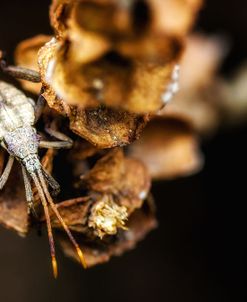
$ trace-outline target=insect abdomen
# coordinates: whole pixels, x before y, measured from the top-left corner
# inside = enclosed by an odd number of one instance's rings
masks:
[[[11,132],[20,127],[33,125],[34,121],[34,109],[32,105],[24,94],[13,86],[7,83],[0,81],[0,139],[9,132]]]

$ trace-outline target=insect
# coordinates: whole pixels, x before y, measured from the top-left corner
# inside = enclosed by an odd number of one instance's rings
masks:
[[[6,82],[0,81],[0,145],[10,154],[4,170],[0,178],[0,191],[4,186],[8,179],[15,159],[19,161],[21,165],[27,202],[30,209],[33,209],[33,197],[31,183],[32,181],[37,189],[42,204],[46,220],[50,249],[54,277],[57,278],[57,264],[55,252],[55,248],[48,206],[52,209],[75,248],[80,260],[81,264],[86,267],[84,256],[80,248],[56,207],[48,189],[48,184],[54,192],[59,192],[59,185],[53,177],[43,168],[39,159],[38,152],[38,147],[49,148],[58,148],[71,147],[71,140],[64,135],[54,130],[50,130],[50,134],[60,140],[56,141],[44,141],[40,139],[34,125],[41,113],[44,101],[40,95],[36,107],[33,100],[26,97],[24,93]],[[37,72],[16,66],[7,66],[5,62],[0,59],[0,64],[2,69],[15,77],[29,80],[35,82],[39,82],[40,78]]]

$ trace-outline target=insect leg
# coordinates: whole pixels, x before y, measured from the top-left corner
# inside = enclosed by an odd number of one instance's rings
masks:
[[[41,148],[46,148],[50,149],[48,148],[56,149],[67,148],[71,148],[72,144],[70,142],[62,141],[40,141],[39,146]]]
[[[42,113],[45,106],[46,101],[42,94],[44,91],[43,86],[40,91],[40,93],[37,101],[35,107],[35,124],[38,121]]]
[[[26,198],[28,204],[28,208],[29,210],[31,209],[35,215],[36,215],[35,211],[33,207],[33,196],[31,184],[27,173],[24,166],[22,166],[22,171],[24,183],[25,188]]]
[[[73,142],[69,137],[62,133],[58,131],[51,128],[46,128],[45,130],[49,135],[58,139],[60,141],[41,141],[40,143],[40,147],[43,148],[52,148],[56,149],[67,148],[71,148],[73,144]]]
[[[37,83],[41,82],[41,78],[39,72],[29,69],[18,66],[16,66],[8,65],[5,59],[1,57],[0,60],[0,67],[3,71],[4,72],[15,78],[26,80],[32,82]]]
[[[47,127],[46,126],[45,130],[50,136],[54,137],[59,140],[65,142],[69,143],[70,145],[70,147],[72,147],[73,141],[69,137],[62,133],[54,129]]]
[[[1,176],[0,179],[0,191],[3,188],[7,181],[10,173],[13,166],[14,161],[14,157],[13,156],[9,156],[7,164],[4,171]]]

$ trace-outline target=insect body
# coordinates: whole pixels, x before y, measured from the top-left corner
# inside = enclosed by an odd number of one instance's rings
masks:
[[[66,142],[62,141],[53,142],[41,141],[34,127],[35,119],[35,113],[34,102],[13,86],[4,82],[0,81],[0,143],[3,148],[7,150],[10,155],[4,171],[0,179],[0,190],[5,185],[13,165],[14,159],[17,159],[21,164],[27,200],[29,207],[33,208],[33,199],[31,181],[33,181],[36,187],[43,206],[47,224],[48,235],[50,244],[54,276],[56,277],[57,273],[57,267],[54,244],[48,206],[52,209],[59,220],[74,246],[84,267],[85,265],[84,257],[79,247],[63,219],[60,215],[52,199],[47,187],[47,182],[53,190],[58,191],[60,187],[55,180],[41,165],[38,155],[38,147],[55,147],[57,148],[66,146]]]

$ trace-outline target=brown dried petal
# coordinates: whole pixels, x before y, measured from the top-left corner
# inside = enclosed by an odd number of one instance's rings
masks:
[[[222,116],[224,117],[224,122],[225,122],[231,125],[238,125],[246,122],[247,116],[247,91],[246,87],[247,77],[247,62],[243,62],[240,67],[236,70],[231,78],[227,81],[222,79],[216,83],[216,84],[221,91],[222,96],[220,102],[220,108],[222,112]]]
[[[90,190],[98,192],[111,194],[115,193],[120,182],[124,174],[125,170],[124,163],[125,165],[123,150],[118,148],[116,148],[111,150],[105,155],[97,161],[95,165],[87,174],[83,176],[83,180],[87,185]]]
[[[25,40],[18,44],[18,45],[15,52],[15,61],[17,65],[34,70],[38,71],[39,69],[37,59],[37,55],[40,48],[51,39],[51,36],[43,35],[39,35],[29,39]],[[27,90],[37,94],[39,93],[41,88],[41,84],[37,83],[33,83],[28,81],[21,81],[23,87]]]
[[[120,195],[119,200],[119,204],[126,206],[129,212],[130,213],[137,208],[142,206],[143,202],[148,196],[150,191],[151,185],[151,179],[150,174],[146,166],[139,160],[132,158],[125,158],[125,177],[123,177],[117,187]]]
[[[94,109],[88,109],[84,110],[75,106],[70,106],[60,99],[57,96],[50,84],[49,71],[55,59],[54,56],[58,46],[57,41],[53,40],[45,45],[39,52],[39,63],[43,85],[45,89],[43,95],[47,101],[50,107],[62,114],[66,114],[70,120],[70,127],[73,132],[89,141],[98,148],[107,148],[129,144],[129,143],[138,138],[149,117],[147,116],[141,116],[123,111],[106,108],[100,106]],[[72,92],[74,87],[69,85],[67,90]],[[60,78],[62,81],[62,73],[60,73]]]
[[[50,11],[50,15],[51,23],[58,36],[63,36],[67,30],[71,29],[80,28],[96,34],[105,36],[109,38],[122,37],[120,38],[143,34],[149,30],[165,32],[170,35],[178,36],[182,36],[187,33],[194,21],[197,12],[200,8],[202,4],[202,0],[149,0],[145,1],[105,0],[80,1],[70,0],[53,0]]]
[[[220,96],[219,93],[221,92],[217,90],[215,86],[210,86],[206,88],[198,91],[187,91],[186,93],[180,92],[175,96],[174,100],[167,105],[165,109],[160,112],[160,115],[166,117],[176,117],[187,120],[191,123],[194,129],[201,134],[207,135],[213,132],[217,127],[219,123],[219,112],[217,106],[217,102]]]
[[[215,36],[211,37],[196,33],[194,33],[187,38],[185,45],[185,50],[183,54],[182,59],[180,63],[181,68],[180,79],[180,89],[182,92],[201,89],[210,85],[215,81],[216,72],[221,64],[226,52],[226,46],[224,41],[219,37]]]
[[[61,202],[57,204],[57,208],[59,211],[65,222],[69,227],[72,230],[78,232],[87,234],[86,233],[88,232],[88,228],[87,223],[88,217],[92,203],[92,200],[88,197],[80,197],[78,198],[77,198]],[[63,229],[60,222],[54,214],[53,212],[50,212],[51,221],[52,225],[54,228]]]
[[[73,61],[74,55],[70,56],[68,52],[69,47],[67,44],[63,46],[59,47],[59,43],[55,43],[52,47],[49,45],[43,49],[39,54],[41,64],[40,65],[43,82],[48,83],[53,92],[45,91],[44,95],[51,106],[54,106],[54,99],[55,95],[60,96],[67,104],[78,104],[81,108],[90,107],[95,107],[102,103],[110,107],[121,108],[128,111],[142,114],[151,112],[155,112],[164,105],[161,96],[171,81],[171,75],[176,61],[174,57],[178,59],[177,54],[177,50],[166,52],[165,62],[149,62],[143,59],[129,59],[128,57],[119,55],[117,52],[110,52],[96,60],[87,64],[80,64],[76,61]],[[126,52],[132,50],[129,44],[127,48],[123,50]],[[152,53],[152,48],[149,47],[150,57],[153,58]],[[137,47],[143,49],[143,45]],[[140,53],[135,55],[141,56]]]
[[[194,34],[187,39],[185,52],[181,62],[181,70],[179,84],[180,90],[174,98],[159,114],[166,117],[173,116],[180,118],[189,120],[197,131],[203,134],[211,133],[218,125],[219,121],[219,112],[218,108],[221,92],[215,84],[218,83],[216,76],[216,72],[225,54],[224,43],[218,38],[207,37],[198,34]]]
[[[99,108],[95,109],[88,109],[84,110],[74,107],[71,108],[70,121],[70,127],[73,132],[87,140],[98,148],[110,148],[118,146],[123,146],[128,144],[139,138],[142,131],[148,120],[148,116],[140,116],[123,111],[106,108],[100,106]]]
[[[67,9],[70,2],[73,2],[69,0],[53,0],[51,5],[50,8],[50,22],[54,29],[57,36],[59,37],[64,32],[66,27],[64,23],[63,22],[63,18],[67,15],[66,13],[66,9]]]
[[[112,1],[53,1],[51,8],[51,21],[57,32],[60,45],[56,50],[55,56],[56,60],[50,82],[56,94],[63,98],[68,104],[77,104],[84,107],[96,106],[100,103],[113,107],[120,107],[128,111],[142,114],[146,113],[155,112],[163,106],[161,95],[169,84],[173,68],[178,59],[181,52],[181,40],[171,36],[164,31],[153,29],[151,25],[152,21],[153,5],[158,5],[150,1],[141,3],[131,2],[127,3]]]
[[[203,0],[150,0],[153,12],[153,27],[157,30],[165,31],[167,34],[177,36],[183,36],[189,31],[193,24],[195,20],[197,12],[202,7]]]
[[[197,172],[201,169],[203,160],[202,161],[202,156],[199,150],[197,138],[188,123],[180,119],[174,119],[170,118],[164,119],[161,118],[152,120],[145,130],[140,140],[131,145],[129,149],[130,155],[143,161],[147,167],[149,172],[154,179],[172,179],[177,177],[186,176]]]
[[[83,178],[89,189],[93,191],[105,194],[112,194],[121,206],[125,206],[128,210],[129,213],[142,205],[148,194],[150,189],[150,178],[144,165],[140,161],[130,158],[125,158],[121,149],[115,149],[110,151],[98,161],[95,165]]]

